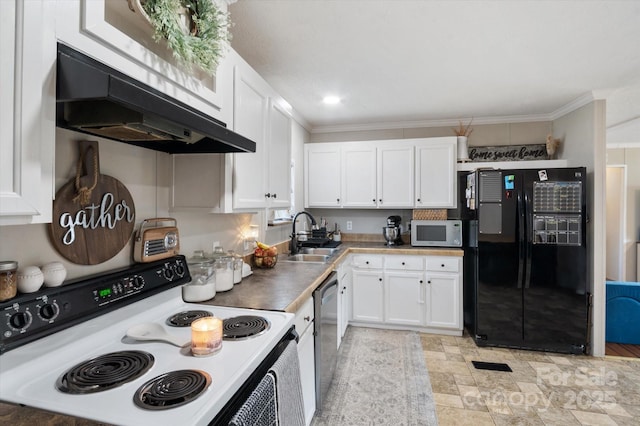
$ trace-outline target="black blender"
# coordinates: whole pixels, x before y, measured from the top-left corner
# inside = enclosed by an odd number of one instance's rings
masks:
[[[391,246],[402,245],[403,243],[401,236],[402,232],[401,221],[401,217],[397,215],[392,215],[387,218],[387,226],[383,227],[383,235],[386,241],[386,246]]]

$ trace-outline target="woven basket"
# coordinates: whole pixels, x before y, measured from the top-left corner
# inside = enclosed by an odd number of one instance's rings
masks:
[[[413,215],[412,219],[417,220],[447,220],[447,209],[424,209],[422,210],[413,210]]]

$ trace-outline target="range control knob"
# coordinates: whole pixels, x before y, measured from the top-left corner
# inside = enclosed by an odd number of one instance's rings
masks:
[[[46,304],[41,307],[39,311],[39,316],[43,319],[48,321],[56,318],[58,315],[60,311],[58,305],[55,303],[51,304]]]
[[[24,312],[18,312],[14,314],[10,317],[9,322],[10,326],[14,328],[19,330],[23,329],[27,327],[31,324],[32,320],[32,316],[31,316],[30,312],[26,311]]]
[[[172,281],[174,277],[174,272],[172,269],[168,268],[165,268],[163,272],[164,277],[169,281]]]
[[[185,267],[181,264],[177,264],[175,267],[175,271],[179,277],[183,277],[185,273]]]

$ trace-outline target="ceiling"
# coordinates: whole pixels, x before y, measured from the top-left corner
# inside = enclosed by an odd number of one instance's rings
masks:
[[[617,89],[640,83],[640,1],[510,1],[360,0],[239,0],[229,6],[233,27],[232,47],[286,99],[311,131],[405,122],[441,122],[473,117],[476,123],[519,118],[523,120],[548,117],[580,99],[601,97]],[[341,102],[334,106],[323,105],[322,98],[330,94],[341,96]]]

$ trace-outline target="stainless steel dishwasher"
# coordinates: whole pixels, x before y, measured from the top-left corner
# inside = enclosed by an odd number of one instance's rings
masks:
[[[314,302],[315,324],[314,342],[315,344],[315,367],[316,389],[316,410],[322,411],[322,404],[325,399],[335,371],[337,360],[337,322],[338,278],[336,272],[332,272],[313,293]]]

